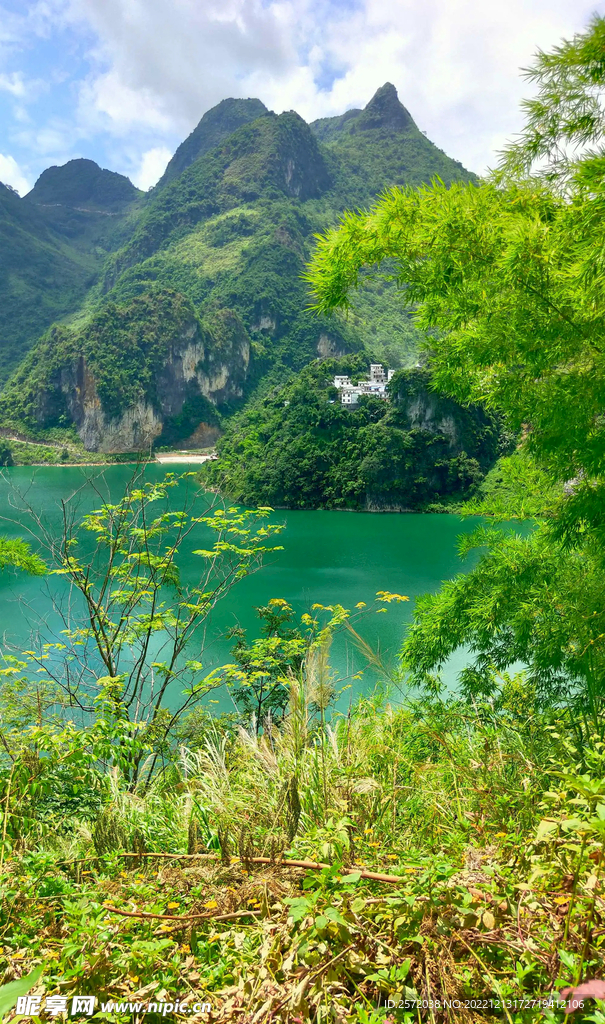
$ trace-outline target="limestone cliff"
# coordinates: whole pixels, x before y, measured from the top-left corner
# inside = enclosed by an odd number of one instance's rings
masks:
[[[217,436],[219,419],[216,407],[240,397],[250,362],[250,339],[239,317],[232,310],[216,309],[202,324],[191,305],[177,293],[159,292],[152,297],[138,298],[125,307],[106,307],[76,334],[64,328],[55,328],[33,352],[21,382],[15,377],[11,387],[32,389],[27,418],[38,427],[74,424],[87,450],[109,453],[130,452],[148,448],[156,441],[171,443],[188,439],[191,444],[207,445]],[[9,407],[10,391],[3,396],[3,412]]]

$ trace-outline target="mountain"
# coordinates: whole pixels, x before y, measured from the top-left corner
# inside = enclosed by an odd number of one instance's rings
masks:
[[[53,230],[36,208],[25,203],[14,191],[0,184],[0,354],[0,381],[5,379],[33,342],[52,322],[77,308],[84,298],[94,278],[94,261],[77,252],[57,233]]]
[[[127,177],[112,171],[100,168],[94,161],[86,159],[74,159],[61,166],[53,166],[44,171],[32,189],[24,198],[23,203],[35,208],[51,229],[66,239],[71,246],[92,256],[99,270],[104,256],[125,241],[119,231],[131,216],[139,210],[144,193],[135,187]]]
[[[206,112],[194,130],[178,148],[166,168],[164,174],[155,187],[157,191],[180,174],[198,158],[217,146],[241,126],[269,113],[264,104],[259,99],[236,99],[230,98],[222,101],[210,110]]]
[[[39,336],[54,322],[77,310],[97,278],[107,254],[123,242],[120,231],[136,209],[142,195],[125,176],[100,168],[92,160],[71,160],[62,167],[52,167],[43,172],[32,190],[24,198],[0,183],[0,381],[4,381]]]
[[[44,171],[38,179],[34,187],[25,197],[25,201],[44,208],[59,207],[105,214],[122,212],[124,207],[142,194],[125,176],[99,167],[94,161],[87,159],[72,159],[62,166],[53,166]]]
[[[88,260],[100,220],[113,226],[98,237],[106,261],[78,316],[49,332],[30,354],[0,398],[0,414],[23,429],[43,430],[73,423],[88,448],[106,451],[139,448],[152,443],[200,443],[250,397],[279,386],[313,360],[365,351],[395,367],[415,363],[418,339],[400,288],[365,278],[351,314],[322,321],[307,313],[308,298],[302,275],[317,233],[334,224],[346,208],[366,204],[389,185],[422,183],[438,174],[445,182],[470,180],[472,176],[425,137],[399,100],[395,88],[387,82],[363,109],[307,124],[294,110],[276,115],[257,100],[225,100],[206,113],[195,130],[179,148],[158,185],[142,198],[125,179],[80,160],[45,172],[22,205]]]
[[[399,100],[395,87],[387,82],[375,94],[363,110],[350,110],[338,117],[319,119],[310,125],[312,131],[330,153],[336,158],[340,173],[336,181],[336,190],[348,206],[367,204],[386,187],[394,185],[420,185],[436,176],[447,182],[473,178],[458,161],[453,160],[437,147],[419,130],[409,112]]]

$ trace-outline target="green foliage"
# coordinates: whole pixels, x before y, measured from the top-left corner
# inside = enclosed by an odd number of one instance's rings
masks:
[[[415,622],[401,650],[413,680],[422,686],[460,644],[467,644],[475,655],[474,662],[463,670],[460,677],[466,692],[491,693],[494,669],[500,672],[519,661],[528,664],[528,678],[546,704],[577,699],[578,715],[590,717],[598,730],[603,699],[603,614],[602,610],[603,566],[600,549],[586,545],[580,550],[563,550],[553,545],[549,526],[541,526],[525,537],[491,528],[482,528],[465,540],[465,548],[489,548],[472,571],[445,584],[436,595],[423,597],[416,605]]]
[[[0,986],[0,1016],[4,1017],[16,1004],[19,997],[27,994],[39,980],[44,968],[40,966],[26,976],[4,985]]]
[[[261,635],[249,645],[245,631],[238,627],[231,629],[229,636],[237,639],[232,651],[236,664],[224,666],[223,671],[239,710],[257,733],[261,727],[270,732],[273,723],[281,721],[290,702],[292,682],[304,672],[308,683],[313,679],[313,701],[323,713],[335,694],[330,684],[323,693],[319,677],[319,667],[327,653],[333,632],[347,621],[349,615],[338,606],[326,609],[333,614],[323,626],[317,618],[305,612],[301,618],[301,625],[294,625],[294,615],[291,607],[284,599],[272,598],[267,605],[256,610],[262,622]]]
[[[48,226],[35,208],[30,207],[14,193],[0,184],[0,306],[2,310],[3,335],[0,347],[0,380],[4,381],[39,335],[54,321],[75,310],[83,300],[93,278],[96,263],[91,256],[77,252]]]
[[[153,750],[145,775],[150,780],[159,758],[164,756],[169,731],[181,715],[195,707],[220,679],[195,658],[188,657],[187,649],[216,605],[236,583],[260,565],[264,552],[275,549],[266,544],[280,528],[265,523],[267,510],[244,511],[213,506],[196,515],[195,505],[172,512],[168,504],[169,491],[178,483],[171,473],[159,484],[142,483],[136,471],[124,496],[116,505],[107,502],[78,521],[67,505],[62,538],[47,538],[54,575],[64,575],[81,599],[58,643],[38,642],[17,665],[9,665],[4,674],[23,676],[25,689],[40,678],[59,687],[63,703],[93,718],[89,736],[83,741],[90,756],[112,764],[134,786],[147,756]],[[208,548],[192,551],[201,560],[197,583],[186,587],[182,584],[176,555],[193,528],[202,525],[207,530]],[[80,554],[87,537],[95,543],[92,557]],[[24,566],[34,562],[34,556],[18,552]],[[181,687],[175,704],[175,685]]]
[[[522,448],[515,451],[510,456],[503,456],[487,474],[484,480],[478,486],[476,495],[464,505],[465,514],[486,515],[509,520],[514,518],[527,519],[548,515],[552,515],[563,493],[563,489],[560,483],[553,483],[552,479]]]
[[[538,84],[538,97],[528,103],[526,131],[507,149],[499,174],[481,183],[388,191],[369,214],[348,214],[338,229],[321,238],[308,275],[321,313],[346,304],[362,268],[395,263],[399,280],[407,282],[409,300],[419,304],[414,318],[424,330],[438,332],[428,346],[435,385],[460,401],[480,401],[502,414],[511,432],[522,437],[522,453],[505,467],[510,477],[521,467],[530,508],[551,513],[551,524],[524,538],[486,533],[477,540],[491,549],[474,570],[419,606],[416,623],[404,647],[404,658],[416,680],[428,678],[461,643],[477,653],[476,666],[462,674],[466,687],[484,689],[491,664],[501,670],[519,661],[527,664],[544,701],[576,694],[596,724],[603,705],[599,595],[605,586],[603,495],[605,488],[605,379],[601,226],[605,205],[603,182],[602,44],[604,20],[595,16],[587,32],[547,55],[539,55],[528,75]],[[562,154],[592,140],[601,148],[577,151],[574,160]]]
[[[298,627],[293,626],[294,615],[291,607],[283,599],[271,599],[267,605],[256,609],[258,616],[262,621],[261,636],[248,645],[246,634],[240,627],[233,627],[228,636],[237,640],[231,652],[235,658],[235,664],[226,667],[227,677],[232,689],[234,700],[243,714],[260,728],[267,717],[278,721],[282,718],[289,700],[288,673],[292,674],[300,671],[311,641]]]
[[[125,241],[122,232],[131,233],[141,193],[123,176],[100,168],[91,160],[72,160],[63,166],[49,168],[41,175],[32,191],[23,199],[0,184],[0,301],[2,308],[3,333],[0,348],[0,382],[4,382],[40,335],[54,322],[73,312],[81,305],[99,273],[106,255]]]
[[[38,576],[45,575],[48,569],[44,561],[36,553],[32,552],[30,544],[20,539],[11,539],[0,536],[0,571],[10,566],[21,569],[30,574]]]
[[[479,408],[464,409],[456,403],[432,394],[429,374],[420,368],[397,373],[389,386],[391,402],[364,396],[357,407],[342,407],[332,383],[335,373],[349,373],[359,379],[368,375],[367,359],[360,356],[344,361],[314,362],[282,386],[248,406],[244,412],[229,422],[225,436],[219,441],[220,461],[205,466],[200,476],[241,501],[299,508],[418,508],[445,495],[462,495],[482,478],[484,470],[494,461],[499,443],[496,423]]]
[[[157,404],[162,370],[174,346],[183,347],[183,338],[196,337],[201,343],[204,335],[192,306],[182,295],[168,290],[157,290],[122,305],[107,302],[90,319],[85,328],[74,331],[67,327],[54,327],[26,359],[3,393],[0,402],[5,416],[15,417],[44,426],[66,426],[71,421],[66,398],[84,373],[79,360],[84,358],[87,370],[93,377],[103,409],[110,416],[116,416],[143,400]]]
[[[540,716],[523,678],[504,679],[499,700],[490,704],[408,700],[397,709],[377,698],[361,700],[348,715],[323,724],[313,709],[312,679],[303,677],[291,689],[291,702],[282,726],[262,735],[220,732],[198,753],[182,750],[171,781],[143,795],[127,794],[114,785],[92,831],[80,827],[76,839],[50,830],[36,849],[12,855],[3,867],[1,921],[5,933],[0,968],[44,959],[44,985],[47,995],[86,992],[127,1011],[129,1001],[172,1001],[185,990],[228,1018],[238,1006],[239,983],[250,988],[240,999],[262,1021],[268,1018],[267,999],[284,1003],[283,1022],[340,1020],[349,1024],[385,1021],[375,1008],[388,1000],[433,1000],[433,1019],[440,1024],[452,1014],[443,1001],[487,1000],[480,1019],[499,1021],[503,1003],[513,1024],[528,1024],[537,1017],[521,1008],[523,1000],[551,1000],[551,1008],[539,1009],[553,1023],[562,1021],[564,1005],[556,991],[597,967],[601,953],[601,865],[603,849],[603,749],[592,737],[581,752],[570,737],[564,715]],[[181,870],[152,853],[186,854],[193,812],[207,843],[218,834],[236,851],[227,868],[202,845],[203,857]],[[318,869],[295,874],[279,861],[283,859],[325,861]],[[289,806],[294,780],[299,807],[293,830]],[[118,919],[113,908],[160,916]],[[411,1023],[418,1016],[414,1008],[394,1018]],[[259,854],[276,863],[258,864]]]

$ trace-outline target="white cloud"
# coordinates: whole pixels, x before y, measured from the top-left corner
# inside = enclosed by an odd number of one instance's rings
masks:
[[[22,74],[18,72],[14,72],[10,74],[0,74],[0,90],[7,92],[16,98],[23,99],[26,94],[26,86]]]
[[[138,171],[132,177],[134,184],[139,188],[145,191],[157,183],[164,171],[168,162],[172,156],[172,152],[166,147],[155,147],[143,153]]]
[[[391,80],[417,123],[437,145],[477,172],[495,163],[496,151],[521,127],[519,100],[530,91],[519,75],[519,67],[528,64],[537,48],[547,49],[584,27],[594,9],[605,10],[605,0],[507,0],[506,4],[472,0],[28,0],[22,16],[6,13],[0,0],[0,54],[25,52],[25,38],[57,42],[59,56],[41,73],[32,54],[28,71],[37,75],[38,96],[44,85],[50,94],[62,75],[79,67],[69,99],[64,89],[53,118],[35,117],[30,101],[35,90],[21,63],[1,66],[0,85],[31,115],[28,134],[21,127],[10,143],[22,141],[23,162],[66,159],[82,149],[124,171],[139,166],[139,180],[149,180],[161,158],[149,156],[149,175],[142,169],[148,153],[174,147],[192,129],[206,110],[227,96],[257,96],[274,110],[295,109],[308,120],[365,105],[379,86]],[[71,60],[71,52],[89,60],[89,72]]]
[[[32,186],[20,167],[12,156],[0,153],[0,180],[3,184],[11,186],[17,190],[21,196],[29,192]]]
[[[158,142],[191,130],[205,110],[227,96],[258,96],[274,110],[296,109],[307,119],[343,112],[348,107],[365,105],[376,89],[389,79],[398,87],[400,98],[432,140],[473,169],[480,170],[495,162],[495,152],[520,125],[519,100],[528,90],[517,74],[519,66],[528,63],[537,47],[548,48],[585,25],[594,8],[594,0],[508,0],[507,4],[487,4],[482,0],[358,0],[349,5],[321,0],[278,0],[268,3],[250,0],[69,0],[71,20],[84,20],[97,32],[96,69],[81,90],[81,118],[120,136],[137,129],[158,134]]]
[[[94,55],[98,69],[82,90],[82,111],[92,118],[106,116],[108,128],[122,134],[135,126],[162,130],[171,125],[182,131],[190,129],[207,109],[228,95],[241,95],[246,77],[255,71],[286,74],[289,63],[296,60],[296,54],[272,10],[256,0],[129,0],[72,0],[70,17],[80,21],[84,19],[97,31],[99,43]]]

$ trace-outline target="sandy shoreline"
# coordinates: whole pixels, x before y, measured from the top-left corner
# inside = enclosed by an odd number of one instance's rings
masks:
[[[14,463],[15,466],[49,467],[64,468],[107,467],[119,465],[151,465],[155,464],[166,465],[172,464],[176,465],[201,464],[217,457],[211,454],[190,454],[183,452],[167,452],[155,454],[153,458],[115,462],[98,462],[94,461],[78,462],[58,462]]]
[[[192,455],[177,453],[156,454],[154,461],[163,464],[201,464],[215,457],[211,455]]]

